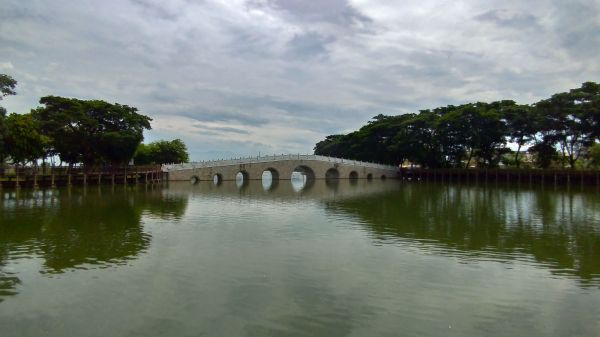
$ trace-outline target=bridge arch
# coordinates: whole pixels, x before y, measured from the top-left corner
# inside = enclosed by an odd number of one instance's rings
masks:
[[[241,170],[237,172],[235,176],[235,181],[237,186],[240,187],[247,185],[249,183],[250,177],[249,173],[245,170]]]
[[[215,185],[219,185],[223,182],[223,178],[222,174],[218,173],[215,173],[212,178],[214,186]]]
[[[280,175],[278,170],[272,167],[267,167],[262,173],[262,178],[264,179],[266,175],[270,175],[270,177],[273,181],[277,181],[280,179]]]
[[[381,180],[386,180],[387,178],[385,174],[382,174],[381,176]]]
[[[355,171],[351,171],[349,174],[349,179],[353,180],[357,180],[359,176],[357,172]]]
[[[269,167],[262,172],[261,179],[263,189],[267,191],[275,189],[278,186],[279,182],[279,173],[275,168]]]
[[[315,173],[313,169],[306,165],[300,165],[293,169],[290,179],[294,190],[298,191],[307,189],[313,186],[316,179]]]
[[[190,177],[190,183],[194,185],[198,183],[200,179],[199,178],[197,175],[194,175]]]
[[[340,174],[337,168],[331,168],[327,170],[325,174],[325,177],[327,180],[338,179],[340,178]]]
[[[370,180],[374,179],[373,178],[373,174],[372,173],[368,173],[367,175],[367,179]]]

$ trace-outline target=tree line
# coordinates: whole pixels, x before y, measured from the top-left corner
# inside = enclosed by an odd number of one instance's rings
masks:
[[[33,109],[28,113],[22,114],[12,113],[7,115],[6,109],[0,107],[0,165],[9,162],[18,165],[37,164],[40,160],[45,163],[47,159],[56,157],[70,166],[81,164],[85,167],[110,166],[126,165],[133,159],[139,159],[140,164],[157,164],[186,162],[189,158],[185,144],[181,140],[161,141],[149,144],[143,144],[143,131],[151,129],[151,118],[139,113],[137,108],[126,105],[109,103],[101,100],[85,100],[52,96],[45,96],[40,99],[41,106]],[[0,74],[0,100],[9,95],[15,95],[16,80],[6,74]]]
[[[585,165],[600,166],[600,84],[593,82],[585,82],[578,88],[556,94],[533,104],[518,104],[510,99],[488,103],[482,102],[448,106],[395,116],[378,115],[357,131],[346,134],[329,135],[313,147],[316,154],[397,165],[407,161],[428,168],[466,168],[474,166],[488,168],[496,167],[502,164],[515,167],[532,166],[546,168],[554,166],[575,168]]]

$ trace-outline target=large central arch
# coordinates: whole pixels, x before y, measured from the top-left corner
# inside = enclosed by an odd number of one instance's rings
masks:
[[[339,179],[340,178],[340,174],[338,170],[335,168],[331,168],[326,171],[325,176],[326,179],[329,180]]]
[[[316,175],[311,167],[304,165],[300,165],[293,169],[290,179],[293,185],[300,188],[298,189],[306,189],[313,186],[316,179]],[[301,185],[296,186],[295,182],[298,182],[300,179]]]

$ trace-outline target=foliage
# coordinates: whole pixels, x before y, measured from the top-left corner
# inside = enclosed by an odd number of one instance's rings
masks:
[[[16,93],[14,90],[17,84],[17,81],[12,78],[11,76],[4,74],[0,74],[0,99],[1,101],[3,97],[10,95],[15,95]]]
[[[7,145],[4,139],[7,137],[6,130],[5,121],[7,112],[4,107],[0,106],[0,164],[3,164],[6,157],[8,155],[7,150]],[[0,101],[6,96],[16,94],[15,90],[14,90],[18,82],[10,76],[5,74],[0,74]]]
[[[588,149],[588,153],[587,153],[589,161],[589,166],[596,168],[600,168],[600,143],[595,143]]]
[[[535,105],[540,121],[540,131],[543,135],[544,142],[552,144],[558,144],[564,161],[568,162],[571,168],[575,168],[575,163],[584,153],[586,148],[592,145],[599,136],[600,120],[600,85],[592,82],[583,83],[581,88],[573,89],[568,92],[559,93],[554,95],[550,98],[539,102]]]
[[[534,156],[534,161],[537,167],[542,168],[549,168],[552,164],[552,162],[557,160],[559,157],[558,153],[555,147],[551,144],[547,142],[541,142],[536,144],[529,148],[529,152]]]
[[[48,154],[57,154],[62,160],[71,164],[81,162],[87,166],[103,164],[120,164],[127,163],[133,156],[138,146],[143,139],[143,131],[150,128],[151,118],[137,113],[137,109],[126,105],[108,103],[100,100],[83,100],[51,96],[41,97],[40,102],[45,106],[33,110],[32,113],[39,123],[43,134],[51,138],[51,148]]]
[[[518,167],[522,165],[522,150],[527,149],[532,154],[538,167],[549,167],[553,161],[566,162],[574,169],[578,160],[594,142],[600,139],[600,85],[592,82],[586,82],[579,88],[555,95],[532,105],[521,105],[509,100],[486,103],[482,102],[448,106],[397,116],[378,115],[359,130],[346,135],[332,135],[317,143],[314,149],[316,154],[334,156],[366,161],[373,161],[397,165],[407,160],[423,167],[470,167],[473,163],[480,167],[496,167],[503,158]],[[510,142],[517,148],[513,155],[506,157],[511,151],[507,146]]]
[[[151,164],[183,163],[188,162],[189,158],[186,145],[179,139],[174,139],[176,140],[168,141],[163,140],[146,144],[139,144],[134,159],[135,163],[140,165]]]
[[[24,164],[28,162],[32,162],[41,157],[44,153],[44,148],[48,142],[48,138],[42,135],[39,131],[39,127],[31,114],[22,115],[13,113],[8,116],[5,121],[6,130],[5,141],[8,156],[12,159],[13,163]]]

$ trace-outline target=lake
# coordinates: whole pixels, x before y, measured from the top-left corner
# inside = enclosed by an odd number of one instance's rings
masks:
[[[167,185],[110,186],[44,190],[0,190],[0,336],[590,336],[600,336],[600,193],[593,190],[436,184],[393,181],[342,180],[309,182],[271,181],[231,182],[171,183]]]

